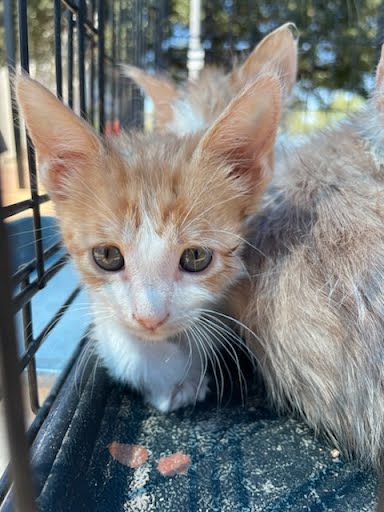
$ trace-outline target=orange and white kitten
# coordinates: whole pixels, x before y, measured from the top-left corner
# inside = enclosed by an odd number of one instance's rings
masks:
[[[207,354],[216,353],[222,344],[228,350],[233,350],[225,337],[217,334],[224,329],[221,317],[212,316],[212,311],[221,312],[233,288],[247,275],[242,256],[250,218],[257,212],[260,200],[272,174],[274,142],[280,116],[281,90],[279,79],[274,74],[266,74],[251,85],[233,101],[207,132],[183,137],[170,134],[132,134],[109,140],[102,139],[91,128],[38,83],[24,76],[16,80],[17,97],[38,156],[41,179],[55,204],[64,240],[91,297],[96,350],[112,376],[140,391],[151,404],[162,411],[170,411],[205,398],[208,389],[208,379],[206,375]]]
[[[154,102],[156,127],[160,131],[170,131],[179,135],[196,132],[211,125],[224,110],[233,98],[247,85],[265,72],[272,72],[278,74],[283,87],[283,102],[288,103],[296,81],[297,69],[297,29],[293,23],[286,23],[269,34],[258,44],[242,65],[236,67],[228,74],[222,69],[212,66],[208,66],[203,69],[198,79],[187,81],[178,88],[172,81],[162,77],[151,75],[134,66],[122,65],[121,69],[123,74],[134,80]]]

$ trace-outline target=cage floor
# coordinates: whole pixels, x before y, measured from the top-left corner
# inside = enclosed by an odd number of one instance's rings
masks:
[[[375,510],[376,481],[373,475],[341,460],[326,443],[314,439],[313,433],[302,423],[291,418],[278,416],[261,405],[260,399],[251,390],[245,408],[238,400],[218,410],[214,398],[198,406],[166,415],[156,412],[128,390],[111,382],[104,370],[91,361],[83,372],[74,368],[33,446],[33,463],[39,500],[39,511],[76,512],[152,511],[171,512],[202,511],[235,512],[319,511],[362,512]],[[191,458],[186,474],[163,476],[157,466],[165,457],[179,452]],[[123,459],[125,445],[141,445],[141,454],[148,454],[147,460],[134,470]]]

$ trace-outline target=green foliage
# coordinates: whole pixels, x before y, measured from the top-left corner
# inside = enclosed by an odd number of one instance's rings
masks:
[[[285,2],[271,2],[267,0],[203,0],[203,39],[206,50],[206,61],[231,65],[233,59],[241,55],[241,49],[246,45],[250,49],[269,32],[286,21],[294,21],[300,32],[300,66],[299,73],[303,90],[310,92],[319,86],[333,90],[342,89],[353,91],[363,96],[367,95],[369,87],[366,76],[372,73],[377,59],[377,43],[384,40],[384,9],[380,0],[366,0],[357,2],[356,0],[289,0]],[[170,0],[173,23],[177,21],[187,27],[186,0]],[[170,63],[184,59],[186,55],[174,54],[170,50]],[[381,34],[377,34],[378,20],[381,14]]]
[[[171,3],[169,17],[169,21],[171,25],[175,23],[180,23],[188,27],[189,21],[189,0],[178,0]]]
[[[272,2],[268,0],[202,0],[202,39],[205,49],[205,59],[207,63],[222,64],[229,69],[242,55],[247,53],[269,32],[287,21],[292,21],[297,25],[300,34],[299,47],[299,85],[294,103],[284,120],[284,128],[295,134],[307,133],[310,129],[324,126],[350,112],[358,109],[371,90],[373,82],[372,78],[379,55],[379,45],[384,42],[384,3],[380,0],[288,0],[284,2]],[[175,77],[185,78],[186,48],[180,51],[180,45],[175,43],[168,51],[168,68]],[[170,0],[171,22],[188,28],[187,0]]]

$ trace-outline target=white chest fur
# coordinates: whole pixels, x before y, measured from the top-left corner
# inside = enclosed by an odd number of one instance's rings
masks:
[[[140,339],[127,332],[124,328],[112,321],[98,323],[97,319],[94,332],[97,351],[111,375],[116,379],[143,393],[146,400],[152,405],[161,411],[166,412],[191,404],[204,399],[208,391],[208,378],[203,375],[203,366],[200,355],[186,340],[181,337],[176,340],[163,340],[149,341]]]

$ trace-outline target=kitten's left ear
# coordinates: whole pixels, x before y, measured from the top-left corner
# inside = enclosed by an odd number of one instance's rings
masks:
[[[239,186],[246,195],[251,198],[250,211],[255,204],[255,197],[261,195],[268,183],[272,173],[275,140],[281,113],[281,97],[282,93],[279,78],[271,73],[262,76],[249,86],[231,102],[224,112],[206,133],[200,142],[197,151],[198,158],[209,162],[213,160],[216,165],[224,164],[231,179],[238,179]]]
[[[83,173],[87,168],[91,168],[100,154],[102,147],[100,139],[89,125],[77,116],[42,85],[26,76],[22,75],[15,78],[15,86],[16,96],[28,129],[29,134],[36,149],[38,156],[44,184],[53,198],[65,195],[65,189],[73,176],[74,172]]]

